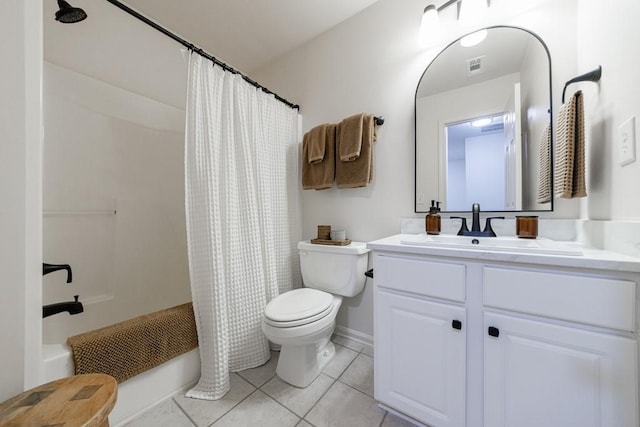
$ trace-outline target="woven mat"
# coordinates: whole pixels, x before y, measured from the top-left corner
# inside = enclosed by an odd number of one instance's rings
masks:
[[[136,375],[159,365],[198,346],[197,335],[192,302],[138,317],[106,327],[67,338],[67,344],[71,347],[75,366],[75,374],[96,373],[104,373],[112,376],[120,383]]]

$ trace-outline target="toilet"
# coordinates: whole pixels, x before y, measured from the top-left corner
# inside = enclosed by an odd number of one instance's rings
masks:
[[[353,242],[345,246],[313,244],[308,241],[298,242],[301,271],[304,287],[286,292],[278,296],[268,303],[265,309],[262,325],[263,332],[270,341],[281,346],[276,373],[281,379],[294,386],[303,388],[309,385],[318,375],[335,354],[335,348],[330,339],[335,327],[335,319],[344,297],[352,297],[359,294],[364,288],[369,250],[363,242]]]

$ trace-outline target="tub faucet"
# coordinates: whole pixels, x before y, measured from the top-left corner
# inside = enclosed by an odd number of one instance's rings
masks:
[[[66,270],[67,272],[67,283],[71,283],[72,281],[72,272],[71,268],[69,264],[57,264],[59,265],[43,263],[43,275],[45,275],[55,271],[62,270]]]
[[[84,311],[82,303],[79,300],[79,295],[75,295],[74,298],[75,301],[71,301],[51,304],[43,306],[43,318],[66,311],[71,315],[82,313]]]
[[[460,229],[457,234],[461,236],[497,237],[491,225],[491,220],[496,219],[504,219],[504,217],[490,217],[486,218],[486,222],[484,230],[481,231],[480,226],[480,207],[479,203],[473,203],[472,208],[472,227],[470,231],[467,226],[466,218],[454,216],[449,218],[454,218],[461,219],[462,221]]]

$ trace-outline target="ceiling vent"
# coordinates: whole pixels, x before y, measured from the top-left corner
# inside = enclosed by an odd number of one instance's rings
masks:
[[[467,75],[472,76],[484,73],[484,69],[486,66],[486,60],[484,55],[479,57],[469,59],[466,61],[467,65]]]

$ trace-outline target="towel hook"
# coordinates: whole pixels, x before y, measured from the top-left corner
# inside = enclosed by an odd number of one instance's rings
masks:
[[[376,116],[374,117],[375,123],[378,127],[379,126],[383,125],[385,120],[384,117],[385,116]]]
[[[562,95],[562,102],[564,105],[565,99],[565,95],[567,86],[573,83],[584,81],[598,82],[600,80],[602,73],[602,66],[600,65],[596,69],[575,77],[571,79],[565,83]]]

